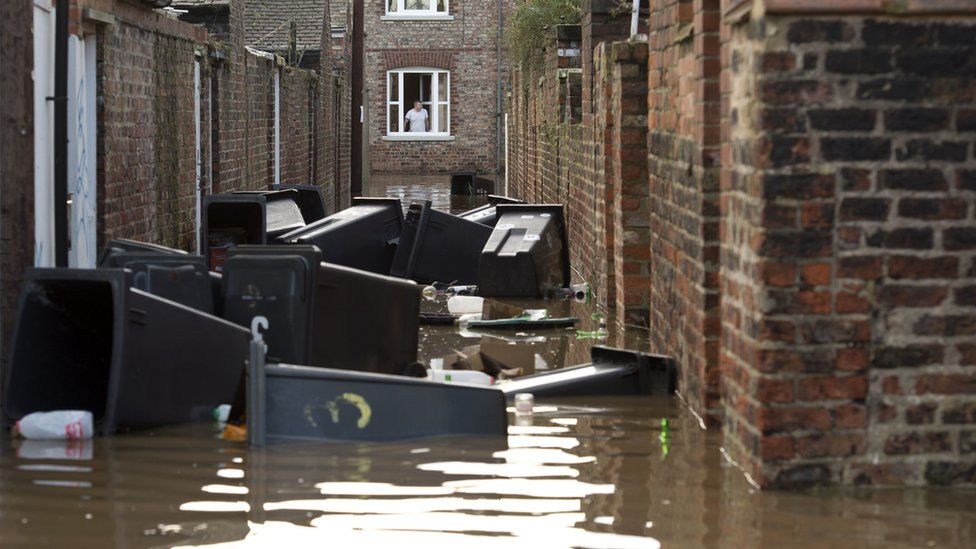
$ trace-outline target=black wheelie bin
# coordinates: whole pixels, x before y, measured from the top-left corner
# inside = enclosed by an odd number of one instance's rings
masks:
[[[433,209],[429,200],[424,205],[412,204],[408,209],[390,273],[394,276],[413,280],[420,283],[440,282],[463,285],[477,283],[480,254],[492,231],[491,227]]]
[[[480,295],[487,297],[542,297],[552,290],[570,286],[570,266],[565,224],[562,205],[499,204],[497,208],[498,221],[481,253],[477,281]]]

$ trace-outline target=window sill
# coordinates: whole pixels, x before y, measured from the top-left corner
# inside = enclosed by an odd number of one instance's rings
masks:
[[[415,135],[405,134],[390,134],[382,136],[382,140],[387,141],[454,141],[455,137],[451,135],[439,134],[419,134]]]
[[[454,21],[454,15],[444,14],[424,14],[422,15],[384,15],[380,17],[381,21]]]

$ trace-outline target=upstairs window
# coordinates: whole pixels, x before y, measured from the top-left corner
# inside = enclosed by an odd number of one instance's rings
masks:
[[[387,130],[389,136],[409,136],[421,138],[424,134],[430,136],[450,136],[450,73],[445,70],[422,68],[407,68],[387,72]],[[416,102],[420,102],[423,111],[427,112],[426,131],[418,131],[416,127],[411,129],[408,117]]]
[[[448,15],[448,0],[387,0],[386,15],[414,16]]]

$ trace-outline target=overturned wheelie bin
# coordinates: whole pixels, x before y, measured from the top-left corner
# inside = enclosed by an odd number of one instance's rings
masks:
[[[269,346],[269,361],[400,375],[417,361],[420,289],[412,282],[322,262],[320,253],[314,246],[280,245],[276,246],[242,246],[232,250],[224,270],[224,318],[247,327],[256,315],[269,318],[271,328],[265,336]]]
[[[406,278],[422,283],[440,282],[463,285],[476,283],[478,276],[478,264],[481,252],[492,231],[491,227],[433,209],[429,200],[422,205],[412,204],[407,211],[390,274],[397,277]]]
[[[570,263],[566,230],[562,205],[499,204],[497,208],[498,221],[481,253],[477,282],[480,295],[487,297],[543,297],[553,291],[570,285]]]
[[[118,255],[132,253],[136,253],[160,255],[187,255],[186,251],[165,246],[135,240],[120,238],[116,238],[109,241],[100,254],[98,261],[98,266],[110,268],[119,267],[117,260]]]
[[[290,184],[276,184],[272,186],[272,190],[293,190],[298,192],[298,196],[296,201],[305,223],[310,224],[326,217],[326,209],[325,200],[321,188],[316,185]]]
[[[313,245],[317,246],[322,254],[323,261],[385,275],[389,274],[397,244],[403,225],[403,213],[400,200],[395,198],[354,198],[352,206],[302,228],[282,236],[280,240],[287,243]]]
[[[504,196],[494,195],[488,195],[488,203],[473,209],[457,214],[459,218],[477,222],[492,227],[496,226],[497,220],[497,206],[500,204],[520,204],[524,201]]]
[[[221,272],[229,250],[236,245],[251,245],[275,242],[279,236],[303,227],[306,223],[298,204],[299,194],[295,189],[275,191],[252,191],[211,195],[204,198],[202,221],[202,248],[210,270]]]
[[[232,402],[243,376],[248,350],[248,331],[227,321],[127,286],[123,269],[29,269],[20,299],[9,358],[3,405],[5,421],[12,422],[32,412],[59,410],[91,410],[99,433],[108,435],[119,429],[145,427],[207,419],[217,405]]]
[[[593,346],[591,350],[591,363],[548,371],[519,378],[498,385],[509,400],[519,393],[530,393],[537,397],[560,397],[579,396],[672,394],[676,391],[677,369],[674,358],[602,346]]]
[[[127,279],[130,286],[152,294],[210,314],[216,314],[220,311],[221,289],[221,277],[218,273],[210,272],[202,255],[166,255],[129,252],[117,255],[114,260],[118,267],[127,270]]]

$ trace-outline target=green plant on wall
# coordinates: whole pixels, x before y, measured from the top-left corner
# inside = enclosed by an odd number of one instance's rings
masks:
[[[581,17],[581,0],[516,0],[516,5],[506,32],[506,44],[509,59],[513,67],[518,67],[525,77],[541,68],[545,62],[542,52],[549,40],[549,29],[560,24],[579,24]]]

